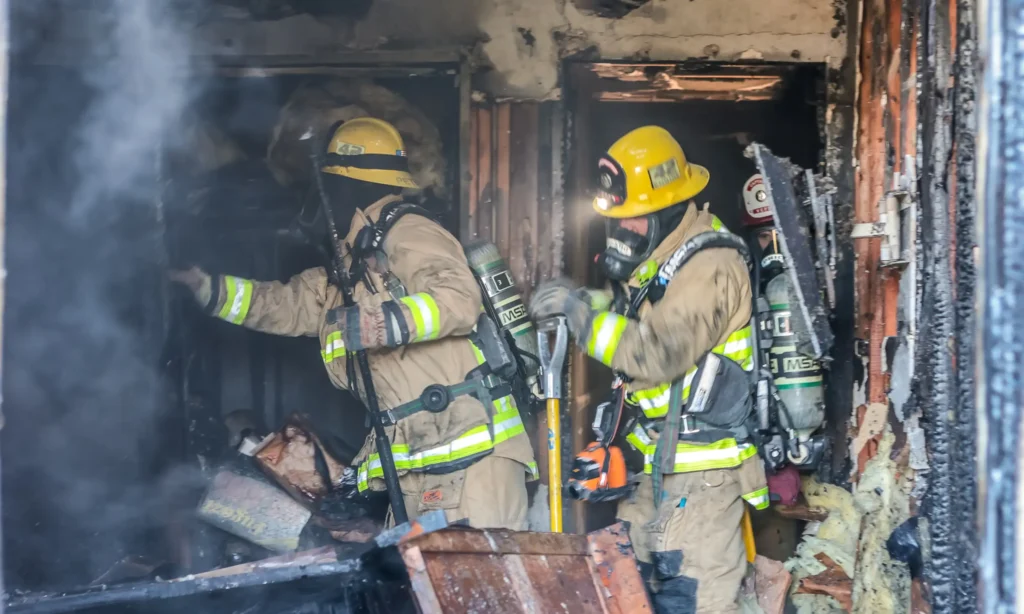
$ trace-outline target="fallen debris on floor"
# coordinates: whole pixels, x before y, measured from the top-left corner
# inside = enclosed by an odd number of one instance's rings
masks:
[[[222,468],[216,475],[197,511],[199,518],[226,532],[274,552],[290,552],[298,549],[300,536],[313,513],[269,481],[254,468],[239,464]]]
[[[913,546],[913,523],[905,523],[910,513],[909,500],[913,484],[913,471],[897,465],[901,456],[893,457],[894,435],[885,426],[877,442],[877,453],[866,465],[852,493],[834,485],[822,484],[811,478],[805,478],[803,490],[807,500],[807,509],[817,509],[815,516],[824,519],[809,522],[795,556],[785,563],[794,576],[794,588],[790,596],[798,614],[824,614],[834,612],[873,613],[906,611],[903,605],[911,602],[911,573],[907,563],[916,566],[920,553]],[[889,551],[897,552],[897,559],[893,558]]]
[[[795,591],[796,594],[812,594],[827,595],[836,600],[844,611],[853,611],[852,595],[853,581],[841,567],[827,555],[819,552],[814,557],[825,567],[825,571],[818,574],[801,579]]]
[[[758,605],[765,614],[783,614],[787,595],[792,582],[792,576],[785,568],[783,563],[758,555],[755,560],[755,588]]]

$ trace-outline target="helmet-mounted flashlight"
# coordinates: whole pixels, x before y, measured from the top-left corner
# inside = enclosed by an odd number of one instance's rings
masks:
[[[598,191],[594,202],[597,208],[603,211],[607,211],[624,203],[626,196],[626,188],[625,177],[621,167],[611,156],[603,156],[598,160],[599,186]]]

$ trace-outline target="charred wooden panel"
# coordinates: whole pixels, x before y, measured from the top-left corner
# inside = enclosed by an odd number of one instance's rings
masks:
[[[518,533],[507,531],[442,531],[418,538],[400,546],[421,613],[428,614],[471,612],[530,614],[537,612],[640,614],[652,611],[644,586],[633,558],[633,551],[624,526],[620,524],[587,536],[545,533]]]
[[[561,107],[554,103],[521,102],[517,103],[486,103],[478,105],[472,113],[471,159],[469,163],[469,206],[462,217],[468,236],[494,241],[507,263],[526,302],[536,285],[563,270],[561,174]],[[541,418],[531,434],[541,474],[546,477],[546,450],[546,425]],[[565,450],[569,448],[572,430],[567,419],[562,431],[566,434]],[[566,452],[563,473],[567,475],[572,456]],[[567,523],[567,530],[572,530],[572,523]]]

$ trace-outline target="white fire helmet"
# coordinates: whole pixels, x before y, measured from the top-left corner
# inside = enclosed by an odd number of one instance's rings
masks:
[[[761,174],[757,173],[751,176],[745,183],[743,189],[743,197],[745,208],[744,223],[749,226],[757,226],[772,223],[772,203]]]

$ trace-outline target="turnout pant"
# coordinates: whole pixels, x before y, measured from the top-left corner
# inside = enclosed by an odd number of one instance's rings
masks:
[[[656,614],[734,614],[739,611],[737,601],[747,565],[740,526],[745,502],[741,495],[761,488],[765,481],[764,470],[759,457],[755,456],[736,468],[664,475],[662,501],[656,505],[650,475],[644,475],[633,496],[620,502],[617,517],[629,523],[630,537],[642,568],[648,576]]]
[[[501,528],[515,530],[526,530],[528,500],[526,488],[526,468],[519,462],[490,454],[465,469],[445,474],[408,473],[399,479],[409,519],[413,519],[429,511],[444,510],[448,522],[466,519],[473,528]]]

